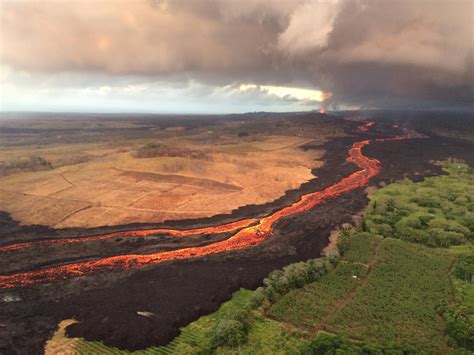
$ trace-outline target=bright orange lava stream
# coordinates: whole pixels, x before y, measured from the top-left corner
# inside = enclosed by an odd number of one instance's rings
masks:
[[[147,236],[155,234],[165,234],[171,236],[179,237],[206,234],[214,234],[231,232],[248,226],[258,221],[257,219],[247,219],[217,226],[185,230],[171,229],[151,229],[130,231],[118,232],[88,237],[67,238],[43,240],[13,244],[0,247],[0,252],[12,251],[22,249],[30,248],[36,246],[43,246],[47,245],[69,243],[67,244],[91,241],[102,240],[111,238],[126,237]]]
[[[166,261],[188,258],[244,249],[260,243],[271,236],[274,224],[280,219],[300,212],[307,211],[326,200],[367,184],[370,179],[379,173],[381,167],[379,160],[368,158],[362,154],[362,148],[371,142],[367,140],[353,143],[349,151],[348,162],[354,163],[362,169],[321,191],[310,193],[302,196],[300,200],[289,206],[283,208],[268,216],[258,219],[247,219],[219,226],[188,230],[159,229],[125,232],[120,232],[86,238],[49,240],[12,245],[0,248],[0,251],[15,250],[30,247],[36,244],[72,243],[123,236],[144,236],[156,233],[166,233],[173,236],[186,236],[207,233],[212,234],[239,230],[228,239],[204,246],[184,248],[177,250],[142,255],[142,254],[119,255],[98,260],[81,262],[10,275],[0,276],[0,287],[7,288],[23,286],[44,282],[50,282],[88,274],[95,271],[119,268],[134,268],[162,263]],[[389,138],[391,139],[402,139],[408,136]],[[365,125],[369,127],[374,123],[369,123]]]
[[[360,132],[367,132],[369,128],[375,125],[375,124],[376,123],[371,121],[367,123],[358,127],[357,130]]]

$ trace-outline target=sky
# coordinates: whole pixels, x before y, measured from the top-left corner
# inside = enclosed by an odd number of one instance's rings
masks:
[[[231,113],[259,111],[300,111],[326,109],[417,108],[472,108],[474,77],[474,0],[100,0],[0,1],[0,111],[130,112],[185,113]]]

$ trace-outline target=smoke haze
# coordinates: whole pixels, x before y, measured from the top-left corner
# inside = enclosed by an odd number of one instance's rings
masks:
[[[1,2],[0,9],[2,43],[0,47],[2,91],[10,91],[8,102],[16,102],[13,96],[28,91],[48,90],[54,91],[108,87],[119,90],[134,85],[145,85],[145,91],[162,83],[169,87],[193,85],[202,89],[201,98],[224,91],[238,101],[250,86],[266,99],[293,102],[294,96],[275,96],[263,87],[268,86],[295,87],[323,92],[334,104],[349,107],[438,107],[469,106],[473,99],[473,84],[474,2],[459,0],[446,1],[304,0],[212,0],[189,1],[183,0],[85,1],[43,1]],[[305,101],[304,107],[319,104]]]

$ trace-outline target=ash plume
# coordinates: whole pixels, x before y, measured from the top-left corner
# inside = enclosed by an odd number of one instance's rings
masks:
[[[110,82],[133,76],[140,76],[149,80],[190,80],[220,86],[250,83],[261,85],[304,86],[332,93],[332,98],[322,101],[325,108],[329,103],[373,107],[440,105],[471,105],[473,97],[473,3],[469,0],[443,1],[435,0],[421,1],[329,0],[257,0],[143,1],[98,1],[91,7],[82,2],[1,2],[0,9],[2,40],[0,55],[2,65],[30,76],[41,75],[58,76],[62,73],[83,73],[101,76]]]

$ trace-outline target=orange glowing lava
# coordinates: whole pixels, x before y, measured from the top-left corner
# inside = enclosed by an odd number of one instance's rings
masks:
[[[230,238],[204,246],[190,247],[177,250],[148,254],[134,254],[109,257],[98,260],[80,262],[9,275],[0,276],[0,287],[7,288],[23,286],[39,283],[57,281],[78,276],[86,275],[96,271],[120,268],[134,268],[158,264],[172,260],[185,259],[224,252],[241,250],[258,244],[267,239],[271,236],[275,222],[285,217],[309,210],[324,201],[367,184],[370,179],[379,173],[381,166],[378,160],[366,157],[362,153],[362,148],[370,143],[368,139],[353,144],[349,151],[348,162],[356,164],[361,169],[336,183],[322,190],[304,195],[296,202],[275,212],[268,216],[257,219],[247,219],[232,223],[216,226],[189,230],[157,229],[120,232],[83,238],[75,238],[51,240],[16,244],[1,248],[0,251],[15,250],[34,246],[61,243],[75,243],[124,236],[145,236],[158,233],[164,233],[174,236],[185,236],[203,234],[212,234],[236,231]],[[369,122],[359,131],[365,131],[375,123]],[[407,137],[395,137],[387,139],[402,139]]]
[[[166,234],[166,235],[179,237],[195,235],[225,233],[234,231],[250,225],[258,221],[257,219],[248,219],[217,226],[185,230],[173,229],[153,229],[141,230],[118,232],[94,236],[88,237],[67,238],[42,240],[36,241],[12,244],[0,247],[0,252],[12,251],[29,248],[36,246],[43,246],[55,244],[62,244],[67,243],[69,244],[90,241],[102,240],[111,238],[126,237],[149,236],[155,234]]]
[[[357,130],[360,132],[367,132],[369,128],[375,125],[375,124],[376,123],[371,121],[367,123],[358,127]]]

